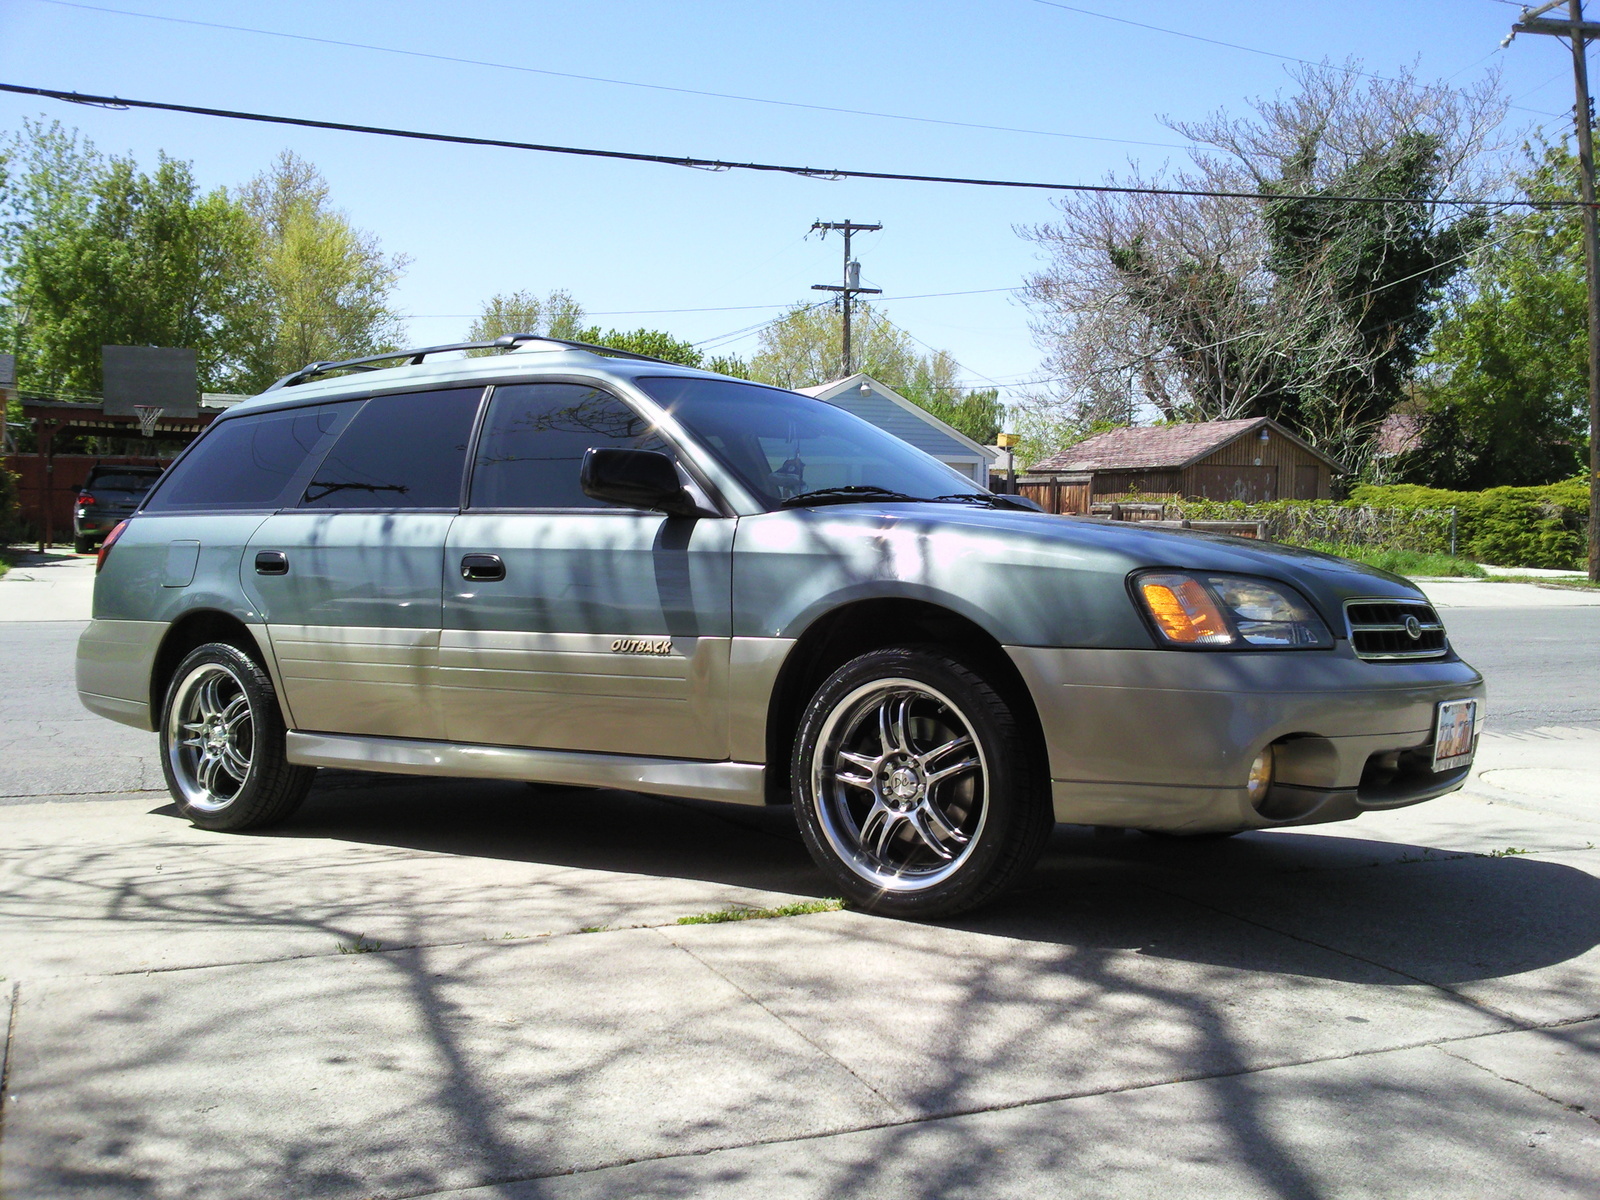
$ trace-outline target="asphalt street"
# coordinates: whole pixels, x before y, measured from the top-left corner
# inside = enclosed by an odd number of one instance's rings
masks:
[[[64,566],[59,598],[0,602],[0,1025],[0,1193],[8,1200],[222,1198],[862,1197],[1075,1198],[1593,1197],[1600,1167],[1600,715],[1589,684],[1600,667],[1600,605],[1549,602],[1519,585],[1468,585],[1444,616],[1459,647],[1489,678],[1492,718],[1467,792],[1345,824],[1266,832],[1196,844],[1061,826],[1034,875],[995,906],[959,920],[915,925],[845,911],[712,924],[679,924],[680,918],[730,909],[763,910],[826,894],[786,812],[497,783],[324,773],[309,803],[283,828],[258,835],[210,835],[178,821],[160,788],[154,737],[90,717],[72,694],[71,652],[80,622],[35,619],[69,614],[82,567]]]
[[[1484,674],[1489,691],[1488,728],[1503,732],[1516,732],[1547,725],[1600,724],[1600,606],[1553,608],[1455,608],[1442,611],[1448,633],[1460,654]]]

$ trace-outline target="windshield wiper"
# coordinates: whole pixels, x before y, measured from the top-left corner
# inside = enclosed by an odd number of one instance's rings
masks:
[[[934,497],[935,501],[942,502],[979,504],[986,507],[1034,512],[1043,511],[1041,507],[1034,502],[1023,497],[982,492],[948,494]]]
[[[786,498],[779,502],[779,507],[804,507],[817,505],[888,500],[914,501],[921,499],[904,493],[872,485],[851,485],[817,489]]]

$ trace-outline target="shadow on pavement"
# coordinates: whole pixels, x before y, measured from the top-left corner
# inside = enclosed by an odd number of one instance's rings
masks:
[[[935,925],[1086,950],[1131,950],[1156,958],[1351,982],[1399,982],[1392,973],[1444,986],[1520,974],[1573,960],[1600,944],[1600,880],[1578,869],[1537,858],[1491,857],[1386,841],[1279,830],[1208,842],[1097,834],[1086,827],[1059,826],[1040,865],[1018,887],[984,910]],[[263,836],[333,838],[351,843],[727,884],[811,896],[830,895],[829,883],[809,860],[788,807],[754,808],[605,791],[329,771],[292,822]],[[1304,954],[1307,945],[1334,953]]]

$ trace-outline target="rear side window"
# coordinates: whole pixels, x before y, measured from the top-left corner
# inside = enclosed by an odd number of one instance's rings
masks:
[[[178,464],[145,506],[145,512],[228,511],[272,510],[294,502],[294,488],[307,468],[346,424],[357,403],[341,403],[220,419]]]
[[[587,449],[603,447],[634,448],[667,451],[668,446],[637,413],[609,393],[582,384],[550,383],[499,386],[494,389],[475,458],[471,494],[472,508],[598,508],[611,506],[585,495],[578,484],[581,463]]]
[[[330,509],[458,508],[463,465],[483,388],[475,387],[372,398],[348,425],[306,485],[300,503],[302,507]]]
[[[104,490],[131,491],[144,491],[151,487],[159,476],[159,472],[123,472],[94,468],[84,486],[86,489],[97,488]]]

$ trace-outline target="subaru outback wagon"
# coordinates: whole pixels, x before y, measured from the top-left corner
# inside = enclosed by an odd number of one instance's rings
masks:
[[[1474,751],[1482,678],[1456,655],[1427,599],[1402,578],[1321,554],[1238,539],[1052,516],[994,493],[839,407],[782,390],[601,348],[515,337],[304,369],[217,418],[102,548],[91,623],[78,644],[77,687],[90,710],[160,735],[166,780],[184,815],[205,829],[244,830],[284,819],[303,799],[319,766],[611,788],[756,805],[792,803],[809,853],[852,903],[899,916],[948,914],[985,902],[1033,865],[1056,821],[1195,836],[1340,820],[1433,798],[1462,786]],[[504,352],[440,358],[465,348]]]

